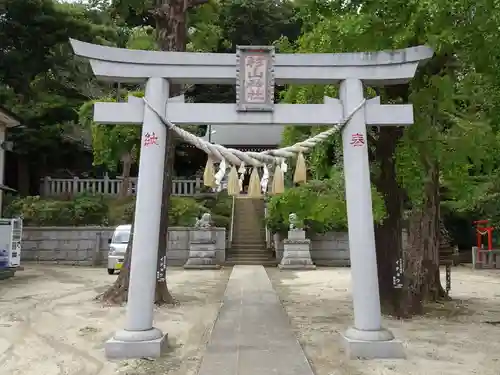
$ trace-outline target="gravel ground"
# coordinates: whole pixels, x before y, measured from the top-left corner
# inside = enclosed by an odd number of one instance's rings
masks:
[[[384,319],[384,325],[392,330],[398,339],[403,340],[408,359],[402,360],[347,361],[340,343],[339,336],[353,321],[350,291],[350,269],[335,268],[319,269],[315,271],[283,272],[273,269],[268,269],[271,280],[291,320],[292,325],[317,375],[393,375],[397,374],[414,375],[462,375],[469,374],[496,375],[500,374],[500,323],[500,307],[500,271],[472,270],[465,267],[452,268],[452,286],[451,295],[454,301],[445,304],[430,307],[427,315],[410,321],[400,321],[392,319]]]
[[[155,314],[155,325],[169,334],[169,352],[158,361],[138,360],[111,362],[104,359],[103,343],[117,330],[123,328],[125,307],[108,307],[94,300],[95,296],[106,289],[117,276],[108,276],[105,269],[25,264],[25,271],[19,272],[11,279],[0,281],[0,375],[110,375],[114,374],[127,375],[151,374],[195,375],[203,352],[221,303],[230,269],[211,271],[185,271],[179,268],[169,269],[167,279],[171,292],[180,302],[179,306],[158,308]]]
[[[178,268],[169,269],[168,278],[169,288],[180,302],[179,306],[158,308],[155,314],[155,325],[169,334],[170,351],[159,360],[105,361],[102,344],[118,329],[123,328],[125,308],[104,306],[93,298],[105,289],[117,276],[108,276],[105,269],[36,265],[26,264],[26,271],[18,272],[14,278],[0,281],[0,375],[164,375],[195,375],[220,306],[231,269],[211,271],[186,271]],[[347,361],[340,344],[339,336],[352,322],[352,306],[350,298],[350,269],[332,268],[304,272],[268,269],[271,280],[282,301],[297,335],[317,375],[396,375],[462,375],[467,374],[498,375],[500,371],[500,339],[500,314],[500,271],[474,271],[464,267],[459,267],[452,270],[452,302],[431,307],[427,315],[410,321],[384,320],[384,324],[405,344],[408,360]]]

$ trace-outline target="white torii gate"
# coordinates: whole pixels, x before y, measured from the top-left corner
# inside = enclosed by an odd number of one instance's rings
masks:
[[[89,59],[94,73],[100,79],[113,82],[146,83],[145,98],[154,109],[177,125],[191,124],[222,125],[331,125],[339,123],[364,100],[363,85],[378,86],[406,83],[413,77],[419,64],[432,57],[433,52],[429,47],[422,46],[387,52],[327,54],[274,54],[273,47],[252,46],[238,47],[237,54],[139,51],[107,47],[71,40],[75,54]],[[408,125],[413,123],[413,105],[382,105],[378,97],[367,101],[364,107],[355,114],[342,131],[354,316],[354,324],[343,336],[349,357],[380,358],[404,358],[402,346],[389,331],[382,328],[379,295],[369,166],[365,126]],[[156,114],[141,99],[131,97],[127,103],[95,103],[94,120],[99,123],[116,124],[142,124],[141,154],[140,158],[130,280],[125,329],[116,333],[105,345],[107,358],[134,358],[159,356],[167,336],[153,326],[153,315],[160,208],[166,139],[166,129]],[[237,104],[202,104],[184,103],[183,97],[168,98],[169,84],[237,84]],[[326,97],[323,104],[273,104],[274,84],[332,84],[340,82],[340,100]]]

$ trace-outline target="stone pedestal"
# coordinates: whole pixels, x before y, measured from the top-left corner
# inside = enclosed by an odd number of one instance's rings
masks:
[[[310,253],[310,240],[305,238],[305,231],[301,230],[292,230],[288,232],[288,239],[284,240],[284,249],[283,256],[279,265],[277,266],[281,269],[292,269],[297,270],[304,269],[308,270],[315,269],[317,267],[313,264]]]
[[[191,232],[190,237],[189,252],[188,259],[183,267],[186,269],[219,269],[220,265],[217,264],[215,246],[216,241],[213,238],[213,234],[212,230],[208,228],[209,229],[198,229]]]
[[[365,331],[350,327],[345,334],[341,335],[345,352],[349,359],[405,359],[406,357],[403,345],[401,341],[394,338],[394,336],[390,331],[383,328],[375,331]]]

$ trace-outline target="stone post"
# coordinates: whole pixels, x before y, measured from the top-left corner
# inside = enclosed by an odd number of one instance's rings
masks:
[[[307,270],[316,269],[316,266],[313,264],[310,253],[310,248],[311,240],[305,238],[305,231],[301,229],[294,229],[289,231],[288,232],[288,238],[283,241],[284,245],[284,249],[283,256],[278,266],[280,269]]]
[[[160,357],[163,345],[166,341],[166,336],[159,329],[152,327],[153,321],[154,298],[156,279],[157,255],[159,236],[160,218],[163,180],[164,158],[166,143],[166,128],[149,107],[145,105],[142,132],[135,216],[135,226],[133,238],[131,266],[125,329],[116,333],[114,337],[106,343],[105,350],[107,358],[127,358]],[[167,80],[162,78],[149,78],[146,87],[146,98],[151,105],[161,113],[165,114],[169,91],[169,85]]]
[[[365,110],[360,110],[352,118],[343,130],[342,134],[348,222],[348,232],[351,267],[351,276],[354,316],[354,327],[349,328],[344,336],[347,352],[350,357],[375,358],[399,358],[404,356],[403,349],[401,343],[394,340],[393,334],[381,327],[381,314],[375,245],[374,224],[373,219],[370,174],[365,116]],[[345,116],[358,106],[364,97],[362,81],[358,79],[350,78],[342,81],[340,88],[340,99],[342,103]]]
[[[214,238],[214,231],[210,228],[196,228],[190,232],[189,251],[189,255],[184,267],[186,269],[219,269],[220,265],[217,264],[216,257],[216,252],[215,245],[216,241]]]

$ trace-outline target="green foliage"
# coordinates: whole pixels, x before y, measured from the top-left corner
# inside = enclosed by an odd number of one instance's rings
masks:
[[[274,42],[285,36],[293,40],[300,34],[300,20],[296,17],[297,9],[292,1],[260,0],[220,0],[220,8],[219,23],[222,30],[223,39],[230,44],[229,50],[235,50],[236,45],[266,45]]]
[[[133,219],[135,210],[135,196],[128,196],[122,198],[114,199],[110,199],[108,205],[108,213],[109,221],[110,225],[131,224]]]
[[[175,197],[171,197],[171,203],[169,209],[169,216],[170,220],[169,225],[170,227],[175,226],[185,226],[190,227],[194,226],[197,217],[199,217],[202,213],[207,212],[207,209],[193,198]]]
[[[496,203],[500,194],[498,153],[500,145],[499,129],[500,71],[498,67],[500,47],[486,40],[497,40],[500,35],[500,18],[494,4],[486,0],[474,1],[413,1],[391,0],[336,2],[317,0],[301,0],[297,4],[303,24],[303,33],[295,44],[283,37],[279,43],[280,50],[288,52],[341,52],[370,51],[411,47],[420,44],[427,44],[435,49],[437,55],[425,65],[421,66],[411,85],[377,90],[383,101],[392,103],[409,102],[414,105],[415,123],[405,131],[396,153],[398,179],[414,207],[422,203],[424,198],[423,186],[427,183],[430,167],[437,167],[440,172],[440,184],[444,187],[445,207],[454,211],[483,213],[487,217],[500,217],[500,209]],[[317,146],[307,158],[311,176],[321,178],[328,173],[328,167],[341,161],[339,138],[332,137],[331,141]],[[287,102],[306,103],[320,102],[330,87],[304,86],[291,85],[282,98]],[[307,138],[313,133],[308,128],[288,127],[285,132],[284,142],[288,145]],[[377,141],[377,133],[370,129],[370,136]],[[372,165],[373,176],[381,171]],[[374,94],[372,88],[367,88],[370,96]]]
[[[22,216],[26,226],[68,226],[91,225],[108,225],[107,216],[108,208],[107,203],[102,196],[94,196],[82,195],[70,200],[42,199],[38,196],[33,196],[15,199],[11,204],[6,207],[5,214],[8,217]]]
[[[153,51],[158,49],[154,34],[154,29],[150,26],[138,26],[130,29],[127,43],[126,48],[130,49],[145,50],[149,50]]]
[[[119,199],[98,195],[81,195],[71,199],[46,199],[36,196],[10,199],[6,204],[5,213],[7,217],[23,216],[25,226],[68,226],[91,225],[108,225],[112,226],[131,223],[135,212],[135,197],[131,196]],[[211,212],[214,225],[229,228],[232,199],[223,194],[220,198],[216,197],[199,200],[189,197],[172,197],[169,212],[170,226],[193,226],[197,217],[206,212]]]
[[[233,198],[227,195],[227,191],[223,191],[216,195],[207,196],[198,200],[199,203],[203,205],[210,214],[214,225],[218,227],[223,227],[229,230],[232,212],[232,206]]]
[[[316,180],[310,181],[300,186],[288,189],[283,194],[271,198],[268,205],[268,213],[267,224],[272,232],[282,232],[286,231],[289,225],[289,215],[293,213],[297,214],[299,220],[303,221],[305,228],[315,233],[323,233],[336,230],[343,231],[347,229],[347,214],[346,209],[343,174],[336,169],[331,178],[320,181]],[[372,194],[374,213],[374,220],[378,222],[384,218],[385,213],[384,204],[382,199],[375,189],[372,189]]]
[[[77,112],[82,103],[95,95],[102,95],[102,88],[94,79],[88,63],[75,59],[67,38],[71,38],[111,45],[118,36],[115,29],[106,15],[90,9],[85,5],[61,3],[53,0],[5,0],[0,6],[0,97],[0,103],[19,117],[24,127],[9,130],[9,140],[14,141],[14,151],[24,162],[36,164],[37,168],[49,172],[54,169],[67,167],[66,160],[77,159],[81,151],[80,146],[72,141],[80,139],[72,134],[73,126],[77,121]]]
[[[93,108],[95,101],[89,101],[82,105],[79,112],[79,123],[86,128],[91,130],[92,138],[93,161],[94,165],[103,165],[114,172],[125,155],[129,155],[133,161],[138,159],[140,146],[141,126],[120,124],[114,125],[107,125],[97,124],[93,122]],[[109,98],[100,98],[96,101],[103,102],[115,102],[117,99]]]

